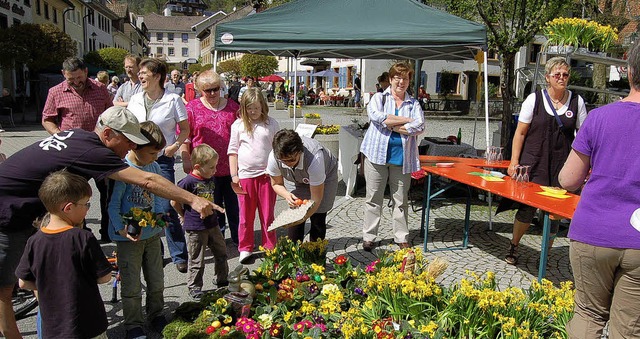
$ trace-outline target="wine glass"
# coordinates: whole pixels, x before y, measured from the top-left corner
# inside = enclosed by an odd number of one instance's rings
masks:
[[[513,171],[511,177],[511,179],[515,181],[516,182],[518,182],[518,178],[519,170],[520,165],[516,165],[515,167],[514,165]]]
[[[504,147],[498,147],[498,153],[497,151],[496,161],[499,162],[503,161],[503,153]]]
[[[524,183],[528,183],[530,178],[530,167],[532,166],[526,165],[525,164],[523,171],[523,176],[522,180]]]

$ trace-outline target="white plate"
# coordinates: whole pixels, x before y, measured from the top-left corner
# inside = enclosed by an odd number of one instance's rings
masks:
[[[494,177],[502,178],[506,176],[505,174],[497,171],[490,171],[490,174]]]
[[[436,163],[436,167],[445,168],[449,168],[454,166],[454,163]]]

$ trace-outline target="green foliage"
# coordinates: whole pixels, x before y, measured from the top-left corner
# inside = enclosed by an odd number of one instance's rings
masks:
[[[20,64],[26,64],[32,72],[36,72],[42,69],[53,66],[60,66],[65,59],[75,55],[77,50],[76,43],[65,33],[59,30],[56,26],[49,24],[40,25],[24,23],[26,24],[14,25],[7,29],[0,30],[0,67],[5,68],[13,68],[14,62]]]
[[[235,59],[229,59],[218,63],[217,70],[218,74],[226,73],[227,75],[234,76],[240,76],[241,74],[241,64],[239,60]]]
[[[240,60],[241,72],[244,75],[248,75],[256,77],[261,77],[266,76],[273,73],[277,69],[278,65],[277,59],[273,56],[268,56],[256,54],[244,54]]]
[[[451,13],[467,19],[483,23],[487,28],[488,48],[498,53],[500,57],[500,66],[501,72],[500,85],[503,101],[502,132],[501,145],[505,145],[509,142],[508,138],[510,134],[508,130],[512,112],[511,103],[515,97],[515,71],[514,67],[515,57],[520,48],[530,43],[535,35],[540,33],[544,24],[565,12],[569,7],[571,2],[562,0],[431,0],[440,4],[444,3],[447,10]]]
[[[129,54],[129,51],[119,48],[114,48],[110,47],[98,50],[99,55],[100,55],[104,62],[104,65],[107,69],[115,71],[118,75],[124,73],[123,65],[125,56]]]
[[[212,64],[208,64],[202,65],[198,63],[199,64],[191,64],[188,66],[188,70],[189,74],[192,74],[197,71],[200,72],[201,72],[212,69],[213,67],[213,65]]]
[[[105,64],[105,62],[102,57],[98,52],[99,51],[91,51],[86,54],[83,57],[84,62],[92,65],[99,68],[107,68]]]

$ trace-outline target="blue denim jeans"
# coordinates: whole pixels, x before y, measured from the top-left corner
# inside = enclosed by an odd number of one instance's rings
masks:
[[[230,175],[228,176],[214,176],[215,189],[214,194],[214,203],[219,206],[225,208],[225,213],[216,212],[218,217],[218,223],[223,234],[223,236],[226,228],[227,218],[232,241],[236,244],[238,244],[239,207],[237,194],[232,190],[231,185],[232,179]]]
[[[173,263],[186,263],[188,259],[188,255],[184,232],[180,224],[177,213],[170,205],[170,201],[166,199],[163,199],[165,212],[169,213],[169,221],[167,226],[165,229],[165,235],[168,247]],[[160,156],[157,160],[157,162],[160,166],[162,171],[162,176],[173,183],[175,183],[175,171],[174,169],[175,159],[164,156]]]

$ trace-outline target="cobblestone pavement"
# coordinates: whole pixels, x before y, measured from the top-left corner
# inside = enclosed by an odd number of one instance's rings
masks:
[[[493,217],[493,231],[488,228],[488,210],[486,202],[475,201],[471,211],[471,224],[468,249],[460,250],[429,252],[428,257],[440,256],[449,262],[449,267],[439,281],[445,285],[455,284],[468,270],[480,274],[489,270],[495,272],[500,287],[514,286],[527,287],[537,276],[541,236],[541,229],[532,227],[522,240],[520,248],[520,258],[517,266],[507,265],[504,260],[511,234],[513,212],[505,212]],[[329,240],[328,259],[344,253],[355,261],[365,265],[376,259],[375,253],[365,252],[362,247],[362,227],[364,199],[361,184],[353,198],[344,196],[344,184],[339,190],[334,209],[328,215],[328,229],[327,236]],[[434,202],[429,223],[429,248],[439,250],[460,245],[462,240],[464,213],[464,204],[454,200]],[[568,255],[568,242],[565,229],[556,240],[550,254],[546,277],[555,283],[572,279]],[[8,155],[47,136],[40,125],[28,125],[9,129],[1,135],[2,143],[0,151]],[[186,275],[178,273],[173,264],[169,263],[165,268],[165,299],[167,316],[181,303],[189,300],[186,284]],[[100,286],[109,319],[110,326],[107,334],[112,338],[124,338],[123,318],[121,303],[110,303],[112,290],[111,284]],[[429,135],[444,136],[457,132],[458,126],[462,126],[464,134],[473,129],[473,120],[441,120],[429,119],[427,123]],[[323,107],[315,110],[321,114],[325,123],[334,124],[347,124],[356,115],[352,109],[328,109]],[[389,207],[384,207],[379,237],[380,241],[377,250],[396,249],[392,237]],[[423,238],[420,232],[420,212],[409,211],[410,240],[415,247],[422,247]],[[97,234],[100,217],[96,189],[88,217],[88,226]],[[19,326],[26,338],[35,338],[35,315],[19,321]],[[238,251],[227,238],[230,269],[238,265]],[[282,128],[290,121],[285,111],[272,111],[271,114],[279,120]],[[205,273],[205,290],[213,288],[213,268],[209,266]],[[111,243],[102,245],[104,251],[107,255],[115,249],[115,245]],[[255,269],[261,261],[259,253],[248,266]],[[276,213],[285,208],[283,201],[277,200]],[[176,174],[179,179],[185,175],[177,164]],[[478,130],[478,134],[483,138],[484,128]],[[206,263],[212,264],[214,260],[209,256]],[[158,334],[150,333],[150,338],[158,338]],[[362,122],[366,116],[357,116]],[[492,130],[497,126],[492,123]],[[256,240],[260,237],[258,230]]]

